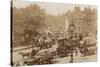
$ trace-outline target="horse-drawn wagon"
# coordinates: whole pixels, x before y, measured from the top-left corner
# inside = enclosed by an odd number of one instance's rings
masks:
[[[70,52],[71,44],[70,46],[70,41],[68,39],[64,38],[60,38],[59,40],[58,38],[58,44],[57,53],[59,57],[63,57],[68,56],[68,55]]]
[[[52,64],[54,62],[52,60],[54,56],[53,57],[53,53],[48,51],[49,50],[44,49],[40,51],[35,54],[35,56],[31,56],[33,57],[24,61],[24,64],[30,65],[34,65],[33,64],[35,65],[42,64]]]

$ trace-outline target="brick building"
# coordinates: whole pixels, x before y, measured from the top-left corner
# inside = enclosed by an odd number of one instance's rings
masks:
[[[68,24],[74,23],[76,28],[75,31],[77,33],[84,33],[88,35],[95,35],[96,33],[97,25],[96,21],[97,23],[96,9],[94,8],[87,7],[82,10],[81,11],[80,7],[74,7],[74,10],[72,11],[68,10],[66,14],[66,16],[68,20]]]

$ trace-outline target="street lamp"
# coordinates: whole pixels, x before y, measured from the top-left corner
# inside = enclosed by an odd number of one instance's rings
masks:
[[[69,29],[70,37],[71,48],[70,46],[71,50],[71,54],[70,56],[71,58],[70,63],[73,63],[73,40],[74,36],[72,35],[74,35],[75,25],[73,23],[69,25]]]

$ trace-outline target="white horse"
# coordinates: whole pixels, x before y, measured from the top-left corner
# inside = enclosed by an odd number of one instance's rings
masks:
[[[23,58],[23,60],[25,56],[26,57],[30,56],[30,55],[29,51],[28,53],[24,52],[19,52],[19,56],[20,54]]]

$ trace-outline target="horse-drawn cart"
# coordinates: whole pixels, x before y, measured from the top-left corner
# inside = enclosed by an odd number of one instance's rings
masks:
[[[53,53],[48,51],[48,49],[43,49],[39,51],[33,56],[28,56],[31,57],[26,60],[24,60],[24,65],[32,65],[45,64],[52,64],[53,63],[52,59],[54,59],[54,54]]]
[[[58,39],[58,44],[57,53],[59,57],[63,57],[68,56],[68,55],[70,52],[71,44],[70,46],[70,41],[68,39],[62,38],[63,39]]]

